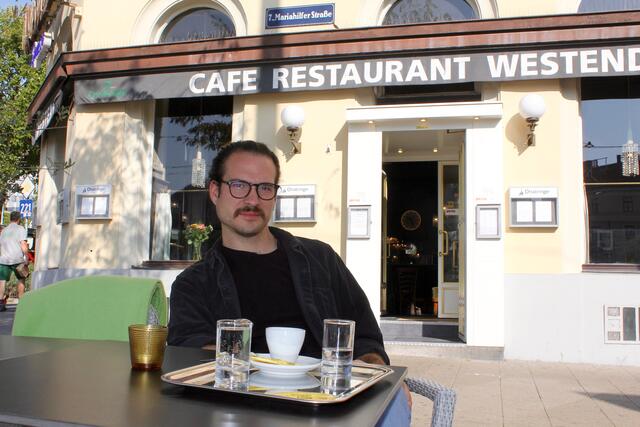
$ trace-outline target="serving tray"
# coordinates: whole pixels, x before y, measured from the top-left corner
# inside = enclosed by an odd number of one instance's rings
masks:
[[[217,392],[256,396],[265,398],[291,401],[304,404],[315,405],[335,404],[346,401],[370,387],[393,372],[392,368],[385,366],[368,364],[358,361],[353,364],[352,370],[351,387],[347,390],[338,394],[323,392],[320,384],[321,370],[317,369],[295,378],[281,378],[268,376],[256,369],[252,369],[250,375],[250,383],[248,391],[241,391],[218,388],[214,387],[215,371],[215,362],[208,362],[164,374],[160,377],[165,382],[176,385],[210,390]]]

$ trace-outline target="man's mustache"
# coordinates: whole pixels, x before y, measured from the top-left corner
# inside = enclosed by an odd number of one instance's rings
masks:
[[[264,214],[263,210],[256,206],[244,206],[244,207],[237,209],[234,213],[234,218],[240,215],[241,213],[246,212],[251,212],[259,214],[262,218],[265,218],[265,214]]]

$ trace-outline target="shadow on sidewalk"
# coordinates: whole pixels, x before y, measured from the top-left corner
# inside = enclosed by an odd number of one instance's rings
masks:
[[[636,395],[630,395],[607,393],[579,393],[588,397],[602,401],[628,409],[640,412],[640,405],[634,402],[640,402],[640,396]]]

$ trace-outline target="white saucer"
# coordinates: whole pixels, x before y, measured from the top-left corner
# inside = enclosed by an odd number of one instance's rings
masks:
[[[320,384],[319,380],[310,375],[305,374],[296,376],[275,376],[267,375],[263,372],[259,371],[250,375],[249,381],[249,385],[270,390],[284,390],[293,391],[314,388],[319,386]]]
[[[251,364],[266,376],[279,377],[297,377],[305,375],[309,371],[315,369],[320,366],[321,360],[315,358],[304,356],[299,356],[295,365],[278,365],[260,362],[252,360]],[[263,357],[270,357],[270,354],[260,354],[259,352],[258,356]]]

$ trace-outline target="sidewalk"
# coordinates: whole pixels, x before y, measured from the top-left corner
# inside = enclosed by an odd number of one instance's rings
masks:
[[[429,378],[456,390],[457,398],[454,426],[640,426],[640,367],[618,367],[597,365],[514,361],[482,361],[447,358],[432,358],[395,355],[390,351],[392,364],[409,367],[409,376]],[[412,426],[430,426],[432,403],[428,399],[414,395],[413,418]]]

